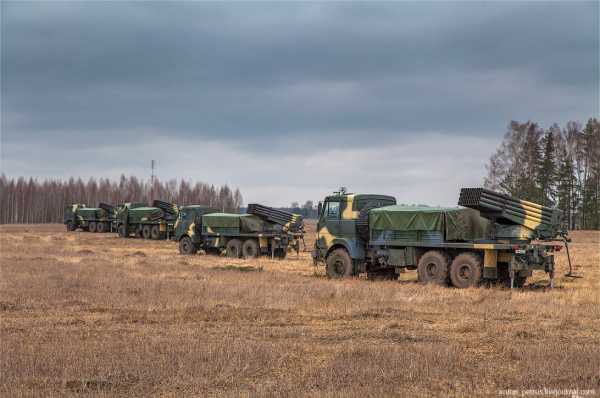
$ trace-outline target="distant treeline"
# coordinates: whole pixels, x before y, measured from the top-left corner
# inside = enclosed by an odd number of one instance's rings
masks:
[[[488,175],[485,180],[485,186],[491,189],[548,206],[556,206],[564,212],[566,225],[571,229],[600,229],[600,123],[596,118],[588,120],[584,128],[580,122],[571,121],[563,128],[555,124],[544,130],[536,123],[529,121],[523,124],[512,120],[502,143],[487,165]]]
[[[217,208],[227,212],[238,212],[243,203],[242,196],[239,189],[232,190],[228,185],[216,186],[199,182],[191,183],[184,180],[178,181],[174,179],[164,182],[155,179],[153,184],[133,176],[125,177],[123,174],[117,182],[104,178],[97,179],[91,178],[85,183],[81,178],[68,180],[52,179],[39,180],[32,178],[27,179],[23,177],[9,178],[3,174],[0,178],[0,224],[19,223],[49,223],[62,222],[65,205],[72,203],[84,203],[91,207],[97,206],[99,202],[114,204],[126,202],[141,202],[150,203],[154,198],[183,205],[188,204],[202,204]]]
[[[317,207],[312,200],[307,200],[302,206],[297,202],[292,202],[290,207],[283,207],[279,209],[301,215],[307,219],[314,219],[318,218]]]

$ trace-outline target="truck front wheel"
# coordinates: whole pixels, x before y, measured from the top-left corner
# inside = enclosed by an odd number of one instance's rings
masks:
[[[482,269],[481,258],[474,253],[464,252],[466,253],[459,254],[452,262],[450,269],[450,276],[452,283],[452,285],[458,288],[465,288],[477,286],[481,282]]]
[[[417,269],[419,281],[424,283],[447,284],[449,259],[447,254],[435,250],[431,250],[422,255],[419,261]]]
[[[190,237],[186,236],[184,236],[179,242],[179,250],[180,254],[185,255],[192,255],[196,253],[197,252],[197,248],[196,247],[193,243]]]
[[[354,269],[352,260],[348,253],[345,249],[340,248],[334,250],[327,256],[326,261],[326,269],[328,277],[333,278],[340,278],[349,277],[354,275]]]
[[[97,231],[96,224],[95,222],[90,222],[88,227],[89,231],[90,232],[95,233]]]

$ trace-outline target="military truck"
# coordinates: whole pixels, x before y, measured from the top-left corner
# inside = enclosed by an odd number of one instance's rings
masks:
[[[101,203],[96,207],[92,208],[80,203],[74,203],[65,207],[64,216],[64,223],[68,231],[74,231],[78,229],[85,231],[102,233],[105,232],[112,232],[113,228],[113,223],[115,215],[115,210],[114,206],[105,203]]]
[[[561,211],[480,188],[465,188],[461,190],[458,208],[397,206],[394,198],[390,196],[347,193],[343,190],[325,198],[319,205],[319,216],[315,246],[312,256],[316,264],[325,264],[328,277],[334,278],[349,277],[364,273],[369,277],[393,279],[406,270],[417,270],[418,280],[425,283],[448,284],[460,288],[476,286],[484,280],[500,281],[512,287],[522,286],[535,269],[549,273],[551,284],[554,276],[554,251],[562,248],[555,242],[567,236],[561,229]]]
[[[148,239],[169,239],[173,236],[175,222],[179,211],[177,205],[159,200],[154,200],[151,207],[144,203],[126,203],[120,206],[117,211],[116,218],[117,230],[120,237],[129,237],[133,234],[134,237]]]
[[[291,247],[298,252],[303,235],[303,224],[301,216],[257,204],[249,204],[247,214],[236,214],[215,212],[211,209],[199,207],[182,207],[175,226],[175,238],[179,243],[179,250],[181,254],[190,255],[202,250],[207,254],[219,255],[224,252],[229,258],[253,258],[263,255],[268,255],[274,258],[284,258]]]

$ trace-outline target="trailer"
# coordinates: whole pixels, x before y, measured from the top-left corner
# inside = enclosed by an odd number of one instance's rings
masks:
[[[115,207],[105,203],[101,203],[96,207],[88,207],[84,204],[74,203],[65,207],[63,221],[66,226],[67,231],[73,231],[80,229],[83,231],[95,232],[100,233],[113,231],[113,224],[115,216]]]
[[[175,238],[179,243],[180,254],[191,255],[203,250],[206,254],[225,255],[231,258],[253,258],[263,255],[281,259],[285,258],[289,249],[300,250],[300,242],[303,236],[303,224],[301,216],[257,204],[249,204],[248,209],[248,214],[236,214],[216,212],[211,209],[199,207],[194,208],[182,207],[175,227]]]
[[[154,200],[151,207],[144,203],[125,203],[118,208],[116,216],[116,228],[120,237],[129,237],[133,236],[138,238],[160,240],[169,239],[173,236],[174,226],[178,213],[178,207],[174,204],[162,201]]]
[[[325,198],[324,202],[319,204],[319,218],[313,258],[316,264],[324,264],[329,278],[349,277],[364,273],[373,278],[394,279],[407,270],[417,270],[418,281],[465,288],[479,285],[483,280],[498,281],[512,287],[522,286],[535,269],[548,273],[552,285],[554,274],[554,251],[560,250],[567,234],[560,229],[561,211],[479,188],[463,188],[457,208],[397,206],[394,197],[379,195],[351,194],[343,190]]]

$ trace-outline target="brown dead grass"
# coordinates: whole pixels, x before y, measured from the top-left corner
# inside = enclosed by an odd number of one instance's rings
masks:
[[[556,290],[546,291],[546,274],[536,274],[528,288],[518,291],[490,288],[463,290],[418,285],[410,273],[395,282],[373,282],[362,279],[335,281],[325,279],[323,269],[314,269],[306,252],[279,262],[266,259],[247,261],[205,256],[179,257],[175,243],[119,239],[114,234],[66,233],[60,225],[1,226],[0,333],[0,396],[58,396],[84,393],[88,396],[295,395],[328,396],[454,396],[495,395],[503,389],[565,388],[593,389],[600,395],[600,232],[573,232],[572,252],[580,279],[563,278],[567,264],[562,251],[558,258],[559,276]]]

